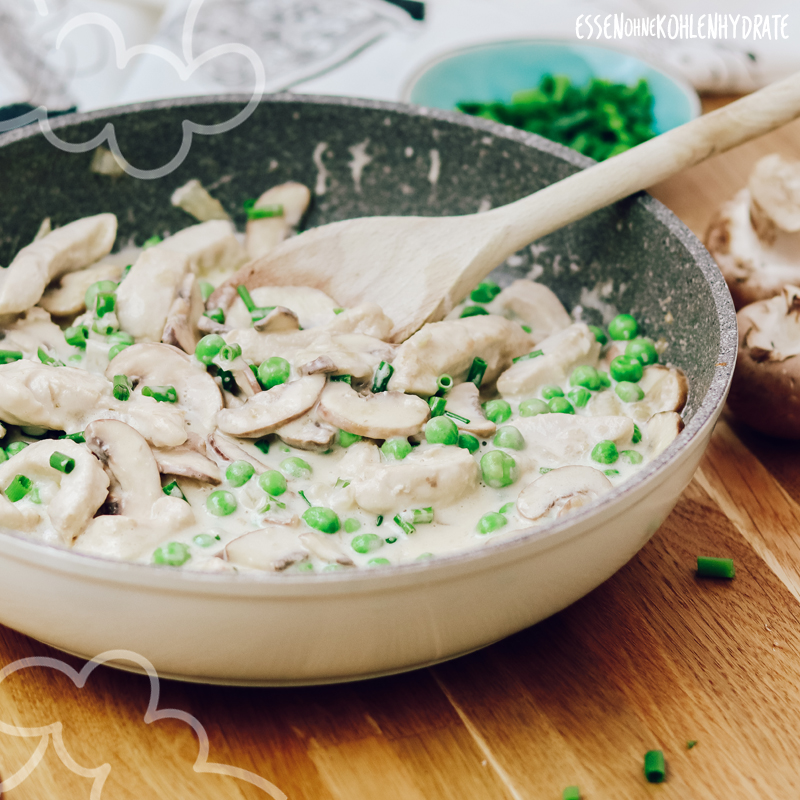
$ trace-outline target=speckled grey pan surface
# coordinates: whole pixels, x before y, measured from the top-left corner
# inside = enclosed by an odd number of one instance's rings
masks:
[[[295,179],[316,189],[307,227],[356,216],[465,214],[511,202],[592,163],[588,159],[536,136],[454,113],[370,101],[278,95],[265,99],[245,123],[223,135],[195,136],[188,158],[174,173],[157,180],[117,179],[90,173],[91,152],[72,155],[54,147],[33,127],[0,136],[0,264],[7,264],[20,247],[31,240],[45,215],[57,225],[106,210],[116,213],[120,222],[118,244],[175,231],[193,222],[184,212],[169,205],[170,194],[188,179],[199,178],[218,197],[240,225],[244,222],[242,202],[276,183]],[[529,275],[551,286],[570,310],[580,305],[586,321],[599,322],[603,310],[634,313],[648,335],[670,342],[664,358],[688,372],[691,389],[685,419],[692,422],[704,400],[713,403],[727,387],[736,347],[735,315],[723,279],[702,245],[679,220],[652,198],[642,195],[615,205],[544,239],[510,259],[494,275],[501,284]],[[240,98],[197,98],[149,103],[85,115],[70,115],[51,123],[56,135],[71,143],[86,142],[112,122],[122,153],[138,169],[154,169],[170,161],[181,147],[184,119],[200,124],[217,124],[232,118],[244,105]]]

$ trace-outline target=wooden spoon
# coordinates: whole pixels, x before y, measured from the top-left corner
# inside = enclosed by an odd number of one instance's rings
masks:
[[[378,303],[395,323],[392,341],[402,341],[427,322],[440,320],[479,282],[513,253],[537,239],[704,160],[772,130],[800,116],[800,72],[722,108],[669,131],[608,160],[589,167],[520,200],[484,213],[452,217],[371,217],[346,220],[315,228],[289,239],[267,255],[248,264],[227,283],[231,285],[305,285],[320,288],[346,307],[368,300]]]

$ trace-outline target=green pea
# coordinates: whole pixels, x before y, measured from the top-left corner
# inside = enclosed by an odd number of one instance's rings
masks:
[[[584,387],[591,390],[597,390],[601,387],[600,377],[597,370],[593,366],[583,365],[575,368],[570,377],[570,385]]]
[[[385,441],[381,446],[382,453],[388,458],[396,460],[402,460],[408,456],[412,451],[412,447],[406,438],[402,437],[393,437]]]
[[[631,340],[637,337],[638,329],[638,324],[635,318],[629,314],[620,314],[613,319],[609,324],[608,329],[611,339],[616,340]]]
[[[219,334],[211,334],[201,338],[196,347],[194,355],[202,364],[209,365],[227,343]]]
[[[303,513],[302,518],[308,526],[327,534],[333,534],[338,532],[340,528],[340,521],[335,512],[330,509],[316,506],[312,506]]]
[[[586,388],[581,385],[570,390],[567,394],[568,398],[572,402],[574,406],[582,408],[586,406],[591,397],[591,392]]]
[[[634,423],[633,427],[632,442],[634,444],[638,444],[642,439],[642,433],[638,426]]]
[[[514,459],[502,451],[494,450],[483,455],[480,462],[482,476],[485,483],[492,488],[502,488],[512,484],[517,478],[517,466]]]
[[[263,389],[267,390],[273,387],[287,382],[289,378],[291,369],[288,361],[280,357],[271,357],[262,362],[258,369],[257,374],[258,380]]]
[[[496,424],[500,424],[506,421],[511,417],[512,411],[509,403],[501,399],[494,399],[483,404],[482,408],[487,419]]]
[[[481,534],[487,534],[495,531],[507,524],[507,519],[503,514],[496,512],[488,512],[481,517],[477,525],[477,531]]]
[[[643,460],[643,456],[638,452],[634,450],[622,450],[619,454],[623,461],[634,465],[641,464]]]
[[[599,374],[601,384],[601,388],[609,388],[611,385],[611,381],[609,376],[607,372],[603,371],[598,371],[598,376]]]
[[[243,460],[231,462],[226,470],[226,478],[233,486],[238,487],[242,486],[248,482],[253,476],[255,472],[254,466],[250,463]]]
[[[89,311],[94,312],[97,295],[101,293],[112,294],[117,290],[118,286],[114,281],[104,280],[91,284],[85,293],[84,299],[86,307]]]
[[[477,452],[480,446],[479,440],[471,434],[466,432],[459,432],[457,445],[462,448],[467,449],[470,454]]]
[[[360,435],[351,433],[344,430],[339,430],[338,437],[339,444],[344,448],[346,448],[355,443],[362,440],[362,436]]]
[[[349,518],[344,521],[344,528],[345,532],[350,533],[354,533],[361,528],[361,522],[354,518]]]
[[[460,315],[460,318],[465,318],[473,316],[488,315],[489,311],[480,306],[471,305],[473,306],[465,306]]]
[[[274,497],[279,496],[287,490],[287,483],[285,477],[279,472],[275,470],[268,470],[260,475],[258,481],[260,487],[268,494]]]
[[[635,358],[644,366],[648,365],[657,364],[659,356],[652,340],[648,338],[638,338],[632,340],[627,343],[625,351],[625,355]]]
[[[376,557],[369,560],[367,563],[368,566],[383,566],[390,565],[391,562],[388,559],[380,557]]]
[[[455,445],[458,441],[458,429],[455,423],[447,417],[443,416],[439,416],[429,420],[425,427],[425,436],[428,443],[436,444]]]
[[[570,402],[565,397],[553,397],[548,403],[551,413],[561,413],[574,414],[575,412],[574,408]]]
[[[175,567],[179,567],[186,563],[191,557],[189,548],[186,544],[178,542],[168,542],[170,543],[156,549],[153,554],[153,564],[164,565]]]
[[[531,398],[521,401],[519,408],[519,413],[521,417],[526,417],[535,416],[540,414],[551,413],[548,404],[542,400],[535,398]]]
[[[513,426],[503,426],[497,430],[492,443],[497,447],[501,447],[509,449],[520,450],[524,449],[525,445],[525,439],[517,428]]]
[[[622,355],[613,359],[610,365],[610,371],[611,377],[616,381],[623,382],[637,382],[642,378],[643,372],[642,364],[636,359],[630,356]]]
[[[499,285],[490,281],[481,282],[471,293],[469,298],[476,303],[489,303],[502,291]]]
[[[212,514],[216,516],[227,516],[235,512],[237,508],[237,501],[233,494],[227,491],[219,490],[211,493],[208,497],[206,503],[207,510]]]
[[[512,501],[505,504],[499,509],[499,513],[503,515],[507,514],[515,509],[515,502]]]
[[[592,325],[588,325],[589,330],[592,332],[596,339],[601,345],[605,345],[608,341],[608,337],[601,327]]]
[[[280,462],[279,467],[283,473],[291,477],[306,479],[310,477],[312,473],[312,469],[310,465],[302,459],[298,457],[289,457]]]
[[[564,392],[559,386],[555,385],[545,385],[542,389],[542,395],[545,400],[549,400],[553,398],[560,397],[564,397]]]
[[[86,345],[89,332],[88,326],[84,325],[68,327],[65,332],[65,339],[67,343],[80,349],[86,349]]]
[[[615,387],[615,392],[622,401],[628,403],[637,402],[643,399],[644,395],[644,391],[637,384],[626,381],[621,381]]]
[[[371,533],[357,535],[351,542],[351,546],[355,552],[362,554],[366,554],[374,551],[380,548],[384,545],[384,540],[378,535]]]
[[[118,354],[131,345],[124,343],[119,343],[111,347],[108,353],[108,358],[111,362]]]
[[[616,446],[614,442],[609,440],[605,440],[598,443],[592,450],[591,457],[594,461],[605,464],[613,464],[618,460],[619,454]]]
[[[135,338],[129,333],[119,330],[121,331],[116,331],[107,336],[107,340],[109,344],[116,345],[118,344],[131,345],[135,344]]]
[[[201,533],[193,537],[193,541],[197,546],[205,548],[211,547],[213,545],[219,540],[207,533]]]
[[[618,475],[619,475],[619,470],[613,469],[608,469],[603,471],[606,476],[612,477]]]

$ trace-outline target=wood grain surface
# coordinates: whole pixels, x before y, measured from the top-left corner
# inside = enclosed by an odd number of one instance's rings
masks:
[[[162,682],[160,705],[195,715],[209,736],[209,760],[256,772],[296,800],[557,800],[566,785],[579,784],[584,800],[800,797],[800,618],[800,462],[797,445],[766,440],[722,418],[700,470],[663,527],[625,568],[582,601],[539,625],[473,655],[407,675],[336,687],[269,690],[208,687]],[[264,791],[236,778],[196,772],[197,738],[189,725],[176,719],[144,723],[150,688],[147,678],[98,668],[81,689],[53,670],[31,669],[9,676],[0,685],[0,722],[33,728],[61,721],[64,750],[87,771],[108,764],[103,800],[162,798],[231,800],[268,797]],[[800,158],[800,122],[695,168],[652,190],[701,235],[716,205],[741,186],[757,157],[775,150]],[[97,800],[101,796],[89,773],[78,774],[63,764],[53,735],[40,764],[22,784],[5,792],[7,800]],[[41,736],[25,738],[0,732],[0,774],[8,778],[35,755]],[[0,629],[0,665],[31,655],[62,657],[57,652],[4,628]],[[734,557],[738,572],[733,582],[696,579],[693,565],[698,554]],[[667,782],[651,786],[643,778],[643,755],[649,749],[664,749],[668,767]]]

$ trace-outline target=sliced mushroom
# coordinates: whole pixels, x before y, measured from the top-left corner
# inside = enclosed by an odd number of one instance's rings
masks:
[[[318,357],[307,363],[299,366],[298,371],[301,375],[307,375],[324,373],[325,374],[336,373],[337,367],[333,360],[328,355],[324,355]]]
[[[608,390],[593,393],[585,408],[585,413],[589,416],[625,416],[624,405],[614,391]]]
[[[275,433],[283,442],[292,447],[299,449],[311,451],[325,451],[331,448],[334,442],[336,434],[336,428],[318,420],[313,412],[308,412],[302,416],[278,428]]]
[[[535,394],[543,385],[563,382],[577,365],[596,365],[601,346],[585,323],[576,323],[538,343],[537,349],[542,351],[543,355],[515,363],[500,376],[497,382],[498,391],[504,396],[516,397]]]
[[[688,398],[688,382],[683,372],[679,369],[658,365],[652,365],[645,368],[643,376],[639,384],[640,388],[645,392],[645,397],[640,401],[623,406],[623,412],[639,423],[648,421],[654,414],[666,411],[680,412],[684,407]]]
[[[308,552],[300,542],[296,532],[280,527],[271,526],[247,533],[228,543],[223,552],[223,558],[230,563],[254,569],[278,572],[308,558]]]
[[[496,431],[496,425],[485,417],[480,403],[479,392],[475,384],[468,382],[455,385],[446,395],[446,410],[470,421],[466,423],[454,418],[459,429],[473,434],[478,437],[492,437]]]
[[[587,466],[567,466],[554,469],[537,478],[520,492],[516,505],[518,512],[524,517],[531,520],[539,520],[548,515],[563,516],[570,511],[588,504],[612,489],[612,484],[604,474],[598,470]]]
[[[376,369],[383,360],[389,362],[393,359],[395,350],[394,346],[372,337],[356,333],[340,333],[332,334],[321,331],[310,346],[296,351],[291,362],[299,369],[321,358],[329,359],[335,366],[334,372],[343,375],[348,374],[358,380],[371,380]]]
[[[198,323],[205,308],[199,284],[193,273],[187,273],[178,289],[177,294],[168,312],[161,339],[162,342],[179,348],[189,354],[193,354],[200,337]]]
[[[409,436],[419,432],[431,413],[427,403],[419,397],[394,391],[365,395],[360,395],[345,382],[329,382],[320,398],[317,412],[320,418],[336,427],[351,433],[374,439],[385,439],[397,436]]]
[[[104,260],[90,267],[63,275],[60,279],[49,286],[37,304],[54,316],[65,317],[78,314],[85,310],[85,295],[87,290],[93,283],[106,280],[118,282],[122,276],[123,265],[111,260]]]
[[[474,358],[479,357],[487,362],[483,385],[489,385],[496,380],[499,374],[511,365],[512,358],[528,353],[533,349],[534,341],[518,324],[500,317],[485,315],[456,320],[428,323],[399,346],[393,362],[394,372],[390,384],[390,389],[428,396],[437,392],[439,375],[449,374],[457,381],[465,380]]]
[[[223,220],[213,220],[188,227],[169,237],[152,249],[171,252],[187,259],[191,271],[201,277],[215,278],[225,276],[240,266],[248,258],[236,235],[235,228],[231,222]]]
[[[70,440],[65,439],[35,442],[0,466],[0,487],[5,491],[16,475],[22,474],[34,481],[43,480],[57,484],[58,489],[46,507],[46,513],[52,526],[63,544],[70,545],[83,530],[103,503],[106,497],[109,482],[98,461],[82,446]],[[68,475],[51,467],[50,459],[56,451],[74,459],[74,467]]]
[[[106,375],[110,381],[116,375],[125,375],[141,385],[170,385],[175,388],[178,396],[177,406],[186,412],[189,427],[200,428],[195,431],[204,435],[213,430],[217,413],[222,407],[222,396],[219,388],[212,377],[207,373],[201,364],[179,349],[162,343],[142,343],[123,349],[107,366]],[[143,399],[138,391],[134,396],[137,401]]]
[[[240,395],[244,398],[249,398],[261,392],[262,390],[256,376],[248,363],[240,356],[230,362],[227,368],[232,375],[240,391]]]
[[[0,273],[0,315],[21,313],[38,303],[49,283],[64,274],[87,267],[109,253],[116,239],[117,221],[113,214],[102,214],[76,221],[59,228],[20,250],[9,266]]]
[[[185,444],[174,448],[157,448],[152,450],[160,473],[164,475],[189,478],[201,482],[216,485],[220,484],[222,480],[222,475],[218,465],[206,456],[206,441],[195,435],[191,435]]]
[[[320,290],[309,287],[287,286],[258,286],[249,288],[252,299],[258,308],[275,308],[279,307],[290,310],[298,319],[300,326],[305,329],[317,327],[332,321],[335,317],[334,309],[338,307],[336,302],[326,294]],[[209,308],[222,307],[225,312],[226,323],[235,328],[250,328],[252,323],[250,313],[237,293],[230,296],[232,301],[228,306],[215,304],[218,290],[208,299]]]
[[[278,333],[299,330],[301,326],[297,314],[288,308],[281,306],[277,306],[263,318],[255,322],[253,326],[257,331],[267,333]]]
[[[234,409],[223,409],[217,415],[217,425],[222,432],[247,438],[257,438],[272,432],[308,411],[317,401],[325,385],[325,376],[311,375],[272,388],[248,399],[241,407]]]
[[[244,460],[253,465],[257,474],[259,475],[268,469],[267,465],[262,462],[252,450],[256,449],[243,442],[238,442],[217,431],[207,438],[209,448],[225,462],[231,462],[239,460]]]
[[[758,160],[750,177],[748,186],[753,204],[773,225],[788,233],[800,233],[800,161],[788,161],[780,155],[775,153]]]
[[[632,420],[625,416],[590,416],[553,413],[517,419],[515,425],[523,435],[526,443],[526,455],[542,466],[553,467],[572,464],[589,456],[594,446],[600,441],[609,440],[618,445],[629,444],[634,433]]]
[[[267,254],[291,234],[299,224],[308,207],[311,197],[310,190],[304,185],[294,182],[288,182],[271,188],[260,196],[254,205],[254,209],[280,205],[283,209],[283,215],[274,217],[248,220],[246,235],[246,247],[250,259],[255,259]]]
[[[648,422],[644,434],[645,445],[648,449],[650,460],[654,459],[662,453],[674,440],[684,428],[684,423],[680,415],[674,412],[666,411],[655,414]]]
[[[83,552],[125,559],[137,558],[150,550],[167,536],[176,533],[194,523],[195,519],[190,505],[181,499],[165,495],[162,489],[159,471],[154,457],[144,438],[129,426],[116,420],[105,419],[92,422],[85,430],[86,445],[102,464],[111,483],[105,507],[108,513],[95,518],[76,542],[75,547]]]
[[[156,246],[143,251],[132,267],[129,273],[117,290],[116,313],[122,328],[140,341],[161,342],[170,309],[189,269],[189,263],[185,255]]]
[[[800,439],[800,319],[800,287],[786,286],[779,296],[746,306],[738,312],[739,346],[736,367],[728,400],[730,408],[739,419],[760,432],[783,439]]]
[[[488,305],[487,310],[527,325],[532,328],[531,335],[536,342],[540,341],[572,325],[572,319],[554,292],[546,286],[527,279],[519,279],[508,286]]]
[[[372,466],[367,475],[354,476],[347,489],[361,508],[372,513],[384,514],[399,508],[408,508],[451,505],[477,489],[480,471],[477,462],[465,449],[440,445],[416,447],[411,454],[401,461],[380,463]]]
[[[135,393],[129,401],[121,402],[110,398],[105,407],[94,410],[87,416],[87,422],[96,419],[114,419],[131,426],[154,447],[165,448],[178,447],[187,440],[186,420],[183,412],[169,403],[160,403],[153,399]]]
[[[216,334],[223,335],[228,333],[232,330],[231,326],[220,323],[205,315],[202,314],[197,324],[198,330],[202,336],[209,334]]]
[[[353,560],[342,551],[335,542],[331,541],[331,537],[323,534],[309,533],[299,534],[299,540],[306,549],[313,555],[321,560],[346,566],[354,566]]]
[[[224,209],[220,201],[213,197],[197,179],[193,179],[175,191],[171,198],[171,204],[182,209],[201,222],[213,220],[225,220],[230,221],[230,217]]]

